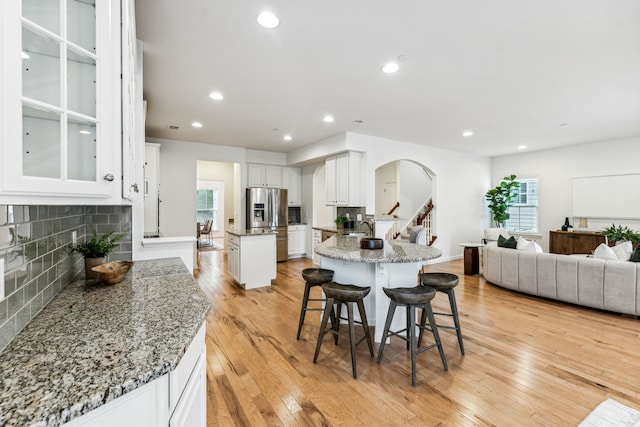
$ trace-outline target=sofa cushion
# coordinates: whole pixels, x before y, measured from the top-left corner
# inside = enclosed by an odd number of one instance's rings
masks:
[[[620,262],[608,261],[605,263],[604,276],[604,309],[626,314],[635,315],[636,311],[637,287],[636,288],[637,274],[637,264],[626,262]]]
[[[615,253],[619,260],[624,261],[629,261],[630,257],[633,252],[633,247],[632,242],[628,241],[619,241],[612,249],[614,253]]]
[[[607,244],[601,243],[594,251],[594,258],[605,260],[619,260],[619,259],[615,252]]]
[[[629,260],[633,262],[640,262],[640,246],[639,244],[631,255]]]
[[[516,239],[512,236],[508,238],[503,237],[505,236],[500,235],[498,238],[498,246],[501,247],[505,248],[516,249],[517,245],[517,243]]]

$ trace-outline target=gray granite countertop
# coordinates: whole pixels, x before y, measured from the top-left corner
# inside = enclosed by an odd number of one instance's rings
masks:
[[[123,282],[112,286],[96,285],[85,286],[85,280],[70,283],[37,315],[0,355],[0,426],[56,426],[86,413],[168,373],[175,368],[203,322],[211,305],[180,258],[158,260],[136,261]]]
[[[320,255],[330,258],[347,261],[371,263],[402,263],[426,261],[441,256],[441,252],[439,249],[424,245],[395,241],[385,240],[383,248],[375,250],[361,249],[360,244],[361,237],[341,236],[334,236],[321,243],[316,247],[315,252]]]

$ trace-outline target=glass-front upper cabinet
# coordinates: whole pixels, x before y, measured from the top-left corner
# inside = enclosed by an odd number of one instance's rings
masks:
[[[120,2],[115,0],[14,0],[1,2],[2,19],[1,48],[3,62],[0,89],[3,99],[1,154],[2,171],[0,185],[0,194],[80,196],[95,198],[115,197],[119,193],[121,141],[120,90]]]

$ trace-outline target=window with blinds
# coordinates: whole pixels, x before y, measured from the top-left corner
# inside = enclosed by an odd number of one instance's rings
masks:
[[[506,222],[506,229],[515,232],[538,232],[538,182],[537,178],[530,178],[528,179],[517,179],[520,185],[518,194],[513,204],[509,209],[509,218]]]

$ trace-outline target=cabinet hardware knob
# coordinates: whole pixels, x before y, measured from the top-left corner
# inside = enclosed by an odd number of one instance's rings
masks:
[[[105,181],[106,180],[110,182],[113,181],[114,181],[115,178],[113,174],[109,173],[104,176]]]

